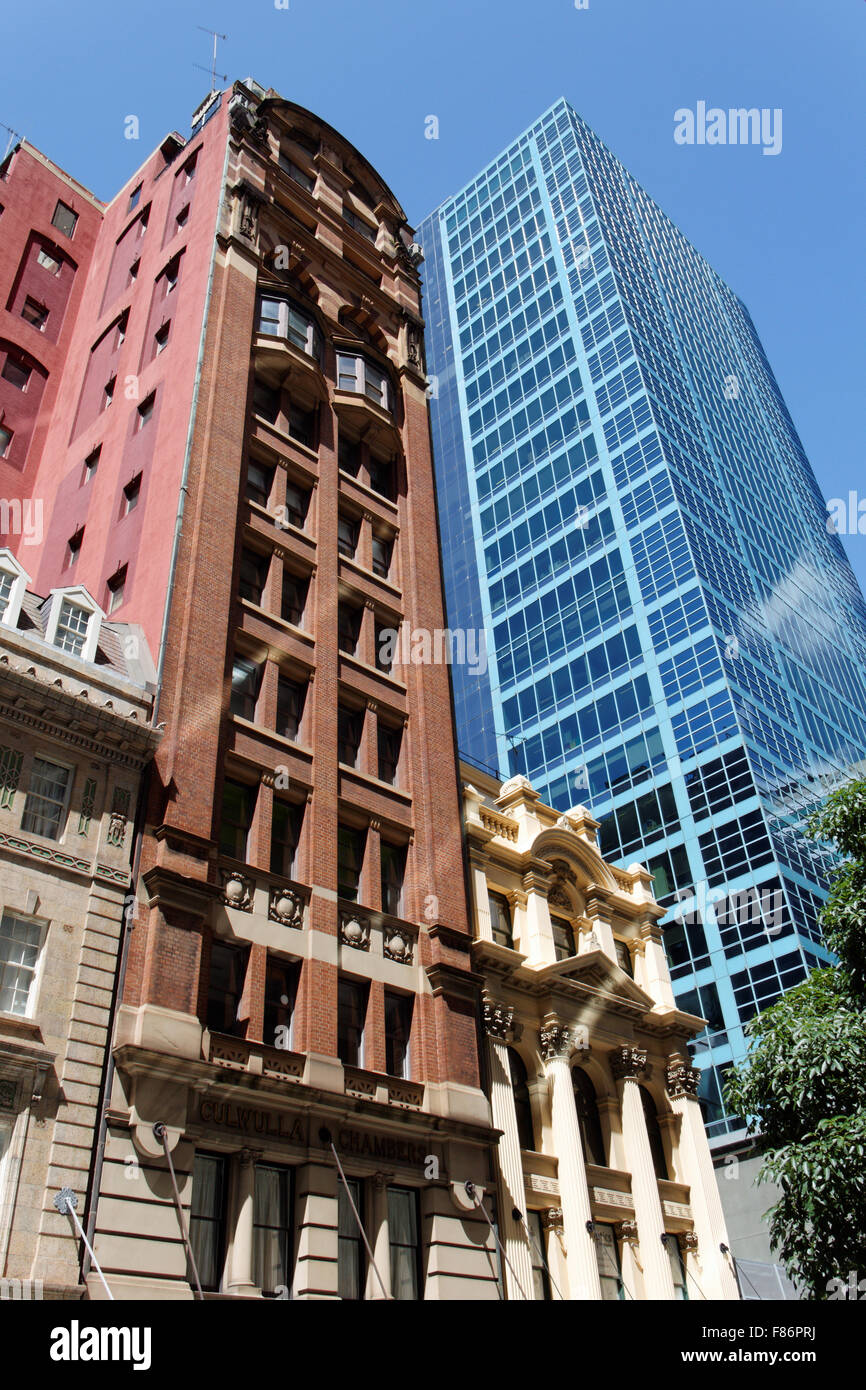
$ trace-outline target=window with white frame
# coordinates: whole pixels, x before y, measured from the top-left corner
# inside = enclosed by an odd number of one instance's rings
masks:
[[[387,411],[393,410],[390,382],[386,372],[363,356],[340,353],[337,357],[338,389],[364,395]]]
[[[34,756],[22,820],[22,830],[54,840],[59,840],[64,826],[71,775],[69,768],[40,757]]]
[[[54,636],[54,645],[75,656],[81,656],[87,639],[89,622],[92,616],[90,612],[69,599],[63,599]]]
[[[22,600],[25,592],[29,577],[9,550],[0,550],[0,624],[10,627],[17,626]]]
[[[3,911],[0,921],[0,1012],[25,1017],[31,1013],[34,996],[34,985],[44,937],[44,922],[22,916],[7,909]]]
[[[321,353],[321,336],[313,316],[285,297],[264,296],[260,297],[258,330],[261,335],[273,336],[287,339],[314,360],[319,360]]]

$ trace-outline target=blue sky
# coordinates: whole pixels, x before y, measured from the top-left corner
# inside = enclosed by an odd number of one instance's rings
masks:
[[[444,197],[460,187],[557,98],[564,95],[747,303],[826,498],[866,493],[863,447],[864,226],[862,76],[866,63],[866,9],[862,0],[592,0],[584,10],[564,0],[290,0],[285,10],[268,0],[118,4],[49,2],[6,8],[0,118],[103,197],[111,196],[168,129],[188,130],[189,116],[209,87],[209,76],[192,65],[210,63],[210,39],[195,27],[203,24],[229,35],[219,47],[217,70],[232,79],[250,74],[327,119],[359,147],[389,182],[415,225]],[[719,107],[782,108],[782,150],[774,157],[753,146],[679,146],[673,139],[675,110],[702,102]],[[862,586],[866,587],[866,534],[843,539]],[[124,140],[124,117],[139,116],[140,142]],[[425,140],[425,117],[439,118],[439,140]]]

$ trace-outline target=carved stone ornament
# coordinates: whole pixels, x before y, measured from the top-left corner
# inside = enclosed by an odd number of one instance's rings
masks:
[[[413,957],[413,951],[414,943],[409,933],[398,928],[392,928],[386,927],[384,935],[384,956],[401,963],[411,964]]]
[[[675,1056],[669,1060],[666,1070],[666,1087],[671,1098],[679,1098],[683,1096],[696,1097],[701,1074],[700,1070],[691,1066],[687,1060],[680,1056]]]
[[[304,901],[297,893],[285,888],[273,888],[270,894],[269,919],[277,922],[284,926],[294,928],[302,928],[304,919]]]
[[[242,911],[252,911],[254,881],[237,871],[223,871],[223,887],[222,900],[225,905]]]
[[[370,924],[366,918],[349,912],[342,912],[340,916],[340,939],[343,944],[359,950],[369,950],[370,944]]]
[[[242,201],[240,223],[241,235],[251,240],[255,240],[257,231],[258,211],[257,203],[252,199],[245,196]]]
[[[485,1031],[493,1037],[504,1041],[511,1033],[513,1026],[514,1009],[510,1006],[506,1006],[490,998],[485,998],[483,1002],[483,1013]]]
[[[555,1019],[546,1019],[539,1032],[539,1044],[543,1060],[546,1062],[559,1057],[567,1057],[572,1047],[572,1042],[570,1030],[566,1025]]]
[[[632,1079],[637,1080],[647,1072],[647,1055],[646,1050],[629,1046],[621,1046],[613,1050],[610,1055],[610,1064],[615,1080]]]
[[[563,1213],[561,1207],[550,1207],[542,1209],[540,1213],[542,1225],[545,1230],[560,1232],[563,1230]]]
[[[629,1242],[638,1241],[638,1229],[636,1221],[632,1220],[624,1220],[616,1224],[617,1233],[620,1238]]]
[[[130,791],[126,788],[119,787],[115,789],[107,836],[107,842],[111,847],[123,848],[125,838],[130,802]]]
[[[678,1239],[681,1250],[685,1253],[695,1253],[698,1249],[698,1235],[693,1231],[687,1231],[679,1234]]]

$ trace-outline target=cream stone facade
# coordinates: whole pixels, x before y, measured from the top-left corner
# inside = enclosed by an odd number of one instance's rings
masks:
[[[688,1044],[704,1022],[676,1009],[649,873],[637,863],[622,871],[605,863],[597,846],[597,824],[582,805],[562,815],[543,804],[526,778],[517,775],[503,785],[468,764],[462,764],[464,812],[475,919],[474,965],[484,979],[484,1024],[487,1040],[488,1084],[494,1123],[498,1129],[499,1207],[507,1293],[509,1299],[738,1299],[738,1287],[697,1093],[699,1074],[690,1064]]]
[[[52,1200],[62,1187],[73,1190],[84,1219],[119,953],[130,886],[133,825],[142,771],[160,737],[150,725],[154,673],[141,631],[130,625],[109,622],[85,589],[69,587],[42,598],[28,592],[29,577],[8,551],[0,551],[0,1297],[79,1298],[85,1290],[79,1279],[78,1239],[68,1216],[60,1215]]]

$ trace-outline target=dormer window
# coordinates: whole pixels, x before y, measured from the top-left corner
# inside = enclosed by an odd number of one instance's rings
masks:
[[[90,613],[69,600],[63,599],[55,633],[54,645],[75,656],[81,656],[86,642]]]
[[[12,628],[17,626],[23,596],[30,578],[9,550],[1,550],[0,555],[0,624]]]
[[[89,662],[94,661],[103,613],[83,586],[53,590],[49,598],[49,614],[45,634],[45,641],[74,657]]]
[[[385,371],[365,357],[340,353],[337,358],[338,390],[352,392],[364,395],[384,409],[389,411],[393,409],[390,381]]]
[[[313,316],[291,301],[280,297],[262,296],[260,302],[258,330],[260,334],[287,339],[307,355],[318,361],[321,355],[321,336]]]

